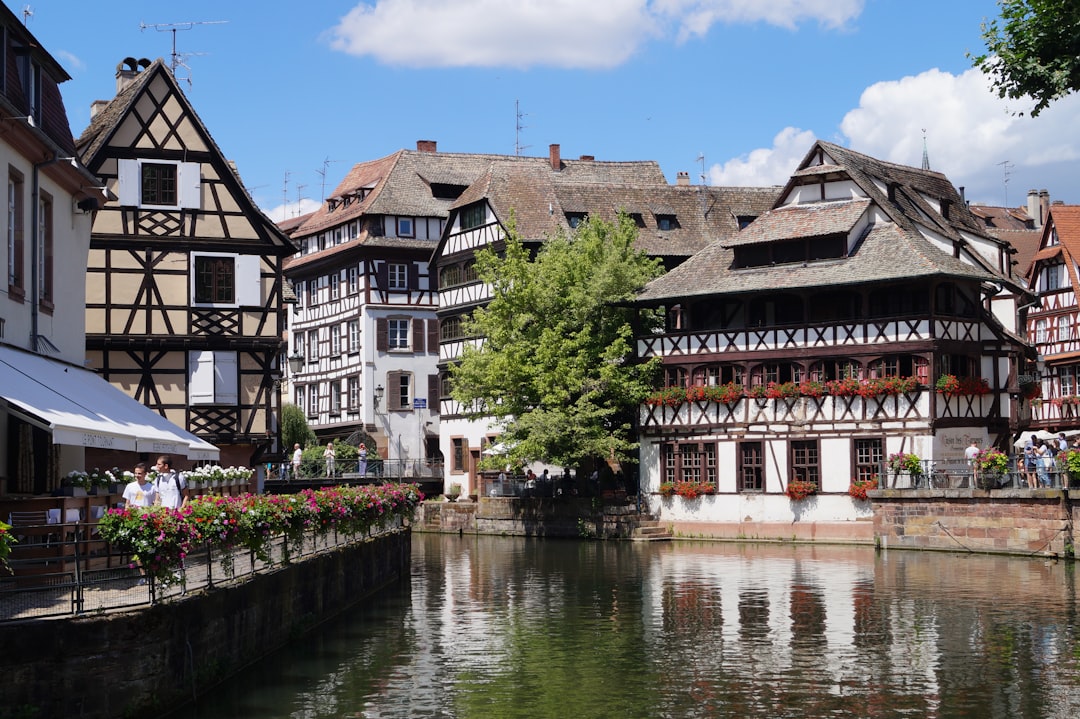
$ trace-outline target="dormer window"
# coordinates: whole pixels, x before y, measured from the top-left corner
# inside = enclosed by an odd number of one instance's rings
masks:
[[[676,215],[666,214],[656,214],[656,223],[659,230],[664,231],[668,231],[680,228]]]
[[[333,212],[337,209],[339,202],[337,198],[329,198],[327,201],[328,211]]]
[[[571,229],[576,229],[583,223],[587,216],[587,213],[577,212],[566,212],[566,218],[567,222]]]
[[[642,213],[629,213],[629,217],[634,223],[638,228],[644,228],[645,224]]]
[[[734,258],[733,267],[738,268],[758,267],[782,264],[791,264],[842,258],[846,256],[846,235],[836,234],[822,237],[800,238],[764,243],[758,243],[734,247]]]

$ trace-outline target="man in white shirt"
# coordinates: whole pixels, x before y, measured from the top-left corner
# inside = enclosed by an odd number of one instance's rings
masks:
[[[972,439],[969,446],[965,451],[965,458],[971,470],[972,481],[970,486],[974,488],[977,477],[977,458],[980,452],[980,451],[977,439]]]
[[[153,486],[160,498],[159,504],[170,509],[179,509],[187,503],[188,497],[186,481],[181,474],[172,469],[170,456],[164,454],[158,458],[155,468],[158,473]]]
[[[139,462],[133,469],[135,480],[127,484],[123,493],[123,497],[126,508],[139,507],[148,507],[153,505],[156,495],[156,491],[154,486],[147,477],[146,463]]]

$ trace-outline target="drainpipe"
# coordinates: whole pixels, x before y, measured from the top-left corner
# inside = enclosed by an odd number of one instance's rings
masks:
[[[31,351],[39,353],[38,330],[39,323],[40,283],[39,262],[43,259],[39,257],[39,213],[40,209],[39,194],[40,187],[39,180],[39,173],[41,169],[55,163],[62,158],[55,151],[51,158],[33,165],[32,178],[30,235],[32,239],[31,246],[31,333],[30,337]]]

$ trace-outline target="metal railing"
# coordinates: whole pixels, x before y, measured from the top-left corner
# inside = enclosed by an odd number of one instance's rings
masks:
[[[266,464],[268,481],[317,481],[323,479],[338,479],[347,481],[364,480],[439,478],[443,476],[444,463],[440,460],[424,459],[398,459],[392,460],[377,458],[367,460],[364,466],[357,460],[336,460],[328,471],[326,460],[306,460],[301,463],[298,474],[294,474],[291,462],[271,463]]]
[[[283,536],[270,543],[267,560],[259,559],[253,550],[238,548],[222,552],[203,544],[188,554],[173,583],[167,585],[144,576],[130,555],[106,543],[96,533],[96,525],[87,523],[18,528],[25,531],[8,560],[12,574],[0,577],[0,622],[77,615],[143,606],[173,599],[192,591],[243,581],[249,577],[301,559],[402,528],[404,522],[398,517],[364,535],[345,535],[333,530],[324,534],[306,533],[302,539],[290,541]],[[55,534],[32,535],[29,530],[52,530]],[[31,537],[41,537],[28,544]]]
[[[887,480],[879,483],[880,488],[903,489],[925,489],[930,488],[949,489],[968,488],[991,489],[1009,489],[1066,488],[1070,486],[1070,478],[1067,472],[1056,462],[1051,468],[1039,467],[1029,472],[1024,466],[1022,454],[1009,457],[1008,470],[998,474],[980,476],[974,468],[964,460],[921,460],[919,472],[900,471],[892,472],[884,462],[880,476]]]

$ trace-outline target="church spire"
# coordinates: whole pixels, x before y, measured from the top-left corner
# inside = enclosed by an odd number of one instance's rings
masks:
[[[930,166],[928,156],[927,144],[926,139],[926,129],[924,128],[922,129],[923,135],[923,143],[922,166],[922,170],[930,170]]]

